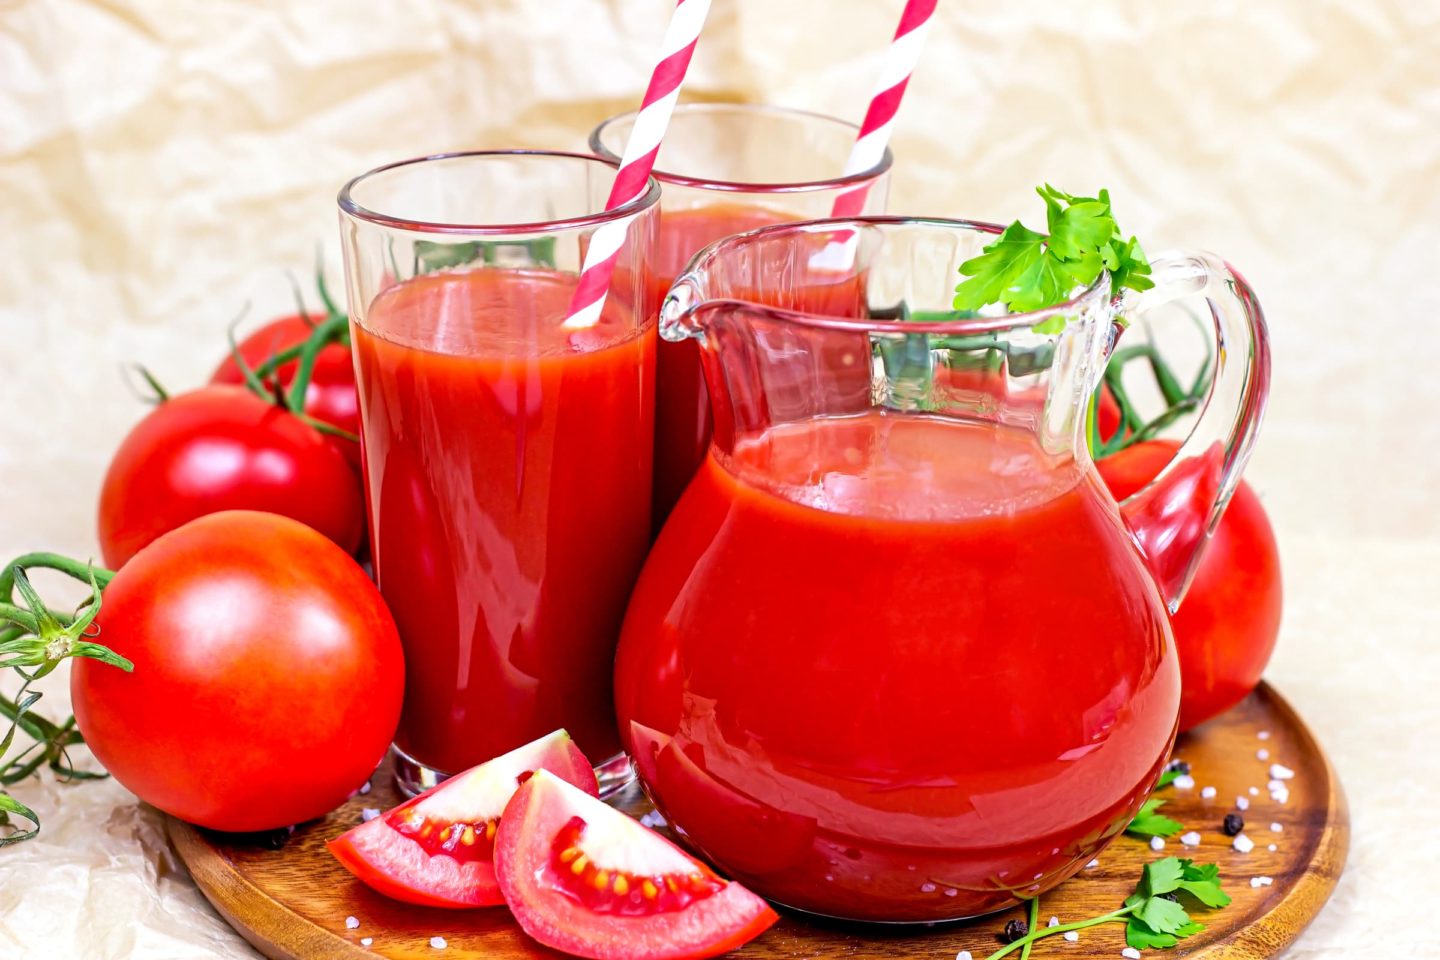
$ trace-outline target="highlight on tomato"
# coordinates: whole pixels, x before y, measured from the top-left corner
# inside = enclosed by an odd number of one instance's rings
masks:
[[[1248,484],[1242,480],[1207,544],[1191,586],[1171,621],[1179,657],[1182,678],[1180,730],[1188,730],[1234,706],[1257,686],[1278,640],[1283,594],[1278,549],[1272,527],[1260,501]],[[1173,457],[1180,444],[1172,440],[1150,440],[1131,445],[1097,462],[1098,472],[1117,501],[1125,498],[1148,484]]]
[[[327,844],[331,852],[354,876],[378,892],[397,900],[431,907],[469,908],[503,903],[493,866],[494,839],[507,802],[522,783],[543,769],[595,797],[599,787],[590,763],[563,729],[455,776],[382,815],[353,828]]]
[[[108,580],[96,622],[109,648],[135,665],[131,674],[88,660],[77,661],[70,677],[73,707],[81,733],[98,760],[120,783],[153,806],[191,823],[221,831],[263,831],[292,825],[327,814],[369,778],[386,753],[398,723],[404,686],[404,663],[397,629],[375,586],[349,554],[303,523],[271,513],[227,510],[196,519],[154,539]]]
[[[666,839],[585,792],[542,769],[518,789],[506,807],[495,839],[495,870],[501,892],[522,929],[541,944],[578,956],[600,960],[681,960],[716,956],[745,944],[773,925],[779,917],[764,901],[739,884],[727,881]]]
[[[314,528],[351,555],[359,548],[364,531],[364,501],[360,479],[342,455],[313,426],[243,388],[220,385],[164,398],[125,438],[112,459],[103,482],[98,513],[98,533],[104,562],[114,570],[159,536],[201,516],[225,510],[256,510],[284,515]]]

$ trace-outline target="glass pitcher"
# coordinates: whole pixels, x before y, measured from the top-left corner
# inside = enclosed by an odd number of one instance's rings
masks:
[[[949,309],[960,263],[976,255],[1000,228],[966,221],[866,218],[769,227],[719,241],[698,254],[670,291],[660,318],[663,336],[698,340],[715,417],[710,453],[662,531],[631,600],[617,658],[616,701],[624,744],[659,811],[722,870],[775,902],[817,914],[870,921],[937,921],[991,912],[1051,888],[1082,867],[1125,827],[1157,780],[1175,736],[1180,678],[1166,611],[1179,604],[1209,532],[1238,480],[1258,427],[1269,380],[1264,318],[1246,283],[1220,259],[1200,252],[1154,257],[1154,291],[1114,298],[1106,276],[1065,304],[1039,312],[962,318]],[[1173,463],[1147,488],[1118,506],[1098,479],[1085,444],[1087,408],[1124,324],[1183,297],[1208,307],[1217,356],[1209,400]]]

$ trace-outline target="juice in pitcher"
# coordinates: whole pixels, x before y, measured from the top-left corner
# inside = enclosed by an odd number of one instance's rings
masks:
[[[726,873],[773,901],[817,914],[875,922],[938,921],[992,912],[1053,889],[1123,831],[1157,780],[1176,733],[1180,676],[1166,609],[1183,595],[1184,578],[1249,446],[1265,387],[1263,328],[1249,290],[1222,262],[1191,255],[1154,259],[1157,292],[1194,291],[1212,303],[1233,352],[1218,359],[1215,401],[1203,410],[1180,465],[1167,467],[1152,495],[1117,505],[1098,478],[1084,441],[1084,421],[1116,329],[1108,276],[1065,303],[1038,312],[973,316],[949,310],[960,263],[974,256],[1001,228],[957,221],[875,218],[769,227],[708,246],[676,282],[660,318],[664,335],[696,338],[716,423],[708,455],[658,537],[631,599],[616,660],[616,704],[622,738],[645,788],[671,825]],[[805,312],[794,291],[835,279],[844,243],[858,299],[849,314]],[[1191,497],[1177,516],[1174,492],[1208,491],[1197,523]],[[1214,464],[1216,483],[1185,485],[1192,468]]]

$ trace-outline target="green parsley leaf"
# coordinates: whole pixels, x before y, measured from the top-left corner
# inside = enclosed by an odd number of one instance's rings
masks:
[[[1158,933],[1175,934],[1191,921],[1187,912],[1179,903],[1158,896],[1147,899],[1141,908],[1134,915],[1152,930]]]
[[[1126,833],[1138,836],[1157,836],[1168,837],[1179,833],[1183,828],[1182,824],[1170,818],[1155,812],[1167,802],[1152,797],[1144,802],[1141,809],[1126,829]]]
[[[1180,769],[1174,768],[1168,768],[1163,772],[1156,785],[1155,791],[1170,785],[1177,778],[1182,775]]]
[[[1025,312],[1037,310],[1065,302],[1077,288],[1092,285],[1104,269],[1111,272],[1113,290],[1152,288],[1151,269],[1136,238],[1124,239],[1114,218],[1108,191],[1102,190],[1094,198],[1071,195],[1046,184],[1036,190],[1046,204],[1048,236],[1028,229],[1016,220],[977,256],[961,264],[960,273],[968,278],[957,286],[954,307],[959,310],[973,310],[992,304],[1002,304],[1011,310]]]
[[[1179,889],[1184,873],[1184,865],[1180,859],[1175,857],[1167,857],[1146,864],[1143,869],[1141,882],[1137,890],[1146,897],[1153,897],[1172,892]]]
[[[1007,294],[1018,282],[1020,277],[1042,258],[1044,236],[1028,229],[1017,220],[1004,230],[997,239],[982,250],[982,254],[961,264],[959,272],[972,278],[961,283],[957,289],[953,305],[956,310],[975,310],[990,303],[1009,302]]]
[[[1142,950],[1153,948],[1172,948],[1178,943],[1177,937],[1172,934],[1153,931],[1141,921],[1132,917],[1126,925],[1126,941],[1129,946]]]
[[[1182,878],[1177,888],[1193,897],[1201,903],[1212,909],[1227,906],[1231,901],[1230,896],[1223,891],[1220,886],[1218,864],[1195,865],[1190,859],[1180,860],[1182,867]]]

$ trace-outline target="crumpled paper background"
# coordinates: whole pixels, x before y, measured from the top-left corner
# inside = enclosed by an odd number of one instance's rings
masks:
[[[1184,243],[1216,249],[1243,269],[1269,311],[1276,361],[1273,401],[1250,478],[1271,511],[1284,549],[1288,597],[1282,645],[1270,675],[1313,724],[1345,777],[1356,828],[1349,869],[1331,905],[1290,954],[1297,958],[1421,955],[1434,947],[1410,908],[1440,899],[1429,865],[1419,860],[1440,776],[1428,731],[1435,728],[1440,557],[1440,379],[1432,375],[1440,343],[1440,5],[1402,0],[1302,0],[979,4],[944,2],[896,130],[891,211],[999,219],[1036,213],[1033,184],[1112,188],[1123,223],[1155,249]],[[234,4],[132,0],[0,0],[0,555],[40,547],[93,555],[93,506],[110,449],[144,410],[122,381],[120,364],[140,360],[176,389],[200,383],[223,349],[223,329],[248,303],[252,322],[291,306],[284,270],[308,278],[317,242],[339,286],[333,195],[347,176],[398,157],[484,145],[581,148],[590,125],[639,101],[669,0],[434,0],[358,5],[329,0]],[[166,849],[156,816],[113,783],[62,786],[46,781],[17,791],[45,820],[40,839],[0,851],[0,957],[98,960],[254,956],[207,907]],[[859,118],[901,2],[717,0],[686,89],[688,98],[760,100]],[[67,707],[63,676],[46,681],[41,709],[56,716]]]

